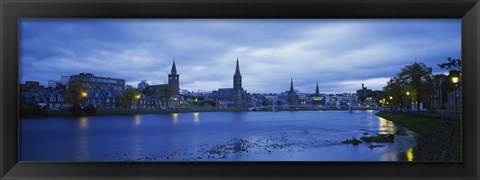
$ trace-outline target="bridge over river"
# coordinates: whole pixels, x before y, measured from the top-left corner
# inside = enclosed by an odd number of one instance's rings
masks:
[[[278,105],[274,104],[274,105],[267,106],[263,106],[251,107],[248,109],[251,111],[270,111],[291,110],[351,110],[379,110],[382,108],[380,107],[359,107],[339,106],[330,106],[310,105]]]

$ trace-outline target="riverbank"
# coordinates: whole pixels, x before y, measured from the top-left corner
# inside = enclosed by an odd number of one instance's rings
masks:
[[[310,108],[280,108],[275,111],[350,111],[350,109],[346,108]],[[356,109],[352,109],[352,111],[356,111],[358,110],[362,111],[369,110],[379,110],[381,109],[373,108],[354,108]],[[261,109],[257,111],[272,111],[272,109],[270,108],[259,108]]]
[[[410,130],[418,134],[416,138],[417,144],[413,149],[414,161],[461,161],[461,121],[457,120],[422,116],[416,115],[380,111],[375,115],[384,118]]]

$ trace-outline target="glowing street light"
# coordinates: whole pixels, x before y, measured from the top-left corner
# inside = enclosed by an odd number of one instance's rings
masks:
[[[458,77],[452,77],[452,82],[455,84],[457,84],[459,79]]]
[[[459,80],[459,78],[454,76],[453,78],[452,76],[452,82],[455,84],[454,95],[453,99],[454,103],[454,112],[456,116],[457,112],[457,104],[456,100],[457,96],[457,92],[456,92],[457,90],[456,89],[458,84],[457,84]]]
[[[408,90],[406,93],[407,97],[410,93]]]
[[[393,98],[393,96],[390,96],[389,99],[392,100]]]
[[[82,92],[81,95],[83,97],[87,97],[87,92]]]
[[[141,98],[141,95],[136,95],[135,97],[137,100]]]

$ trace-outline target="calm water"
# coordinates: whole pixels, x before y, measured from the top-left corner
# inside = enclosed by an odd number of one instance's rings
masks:
[[[359,138],[365,133],[373,134],[377,133],[394,132],[397,127],[391,122],[375,116],[376,111],[355,111],[351,114],[347,111],[284,111],[280,112],[216,112],[184,113],[118,116],[105,116],[70,118],[20,119],[20,152],[19,156],[21,161],[182,161],[186,160],[199,161],[235,161],[239,160],[282,161],[405,161],[412,158],[411,148],[416,143],[411,136],[397,136],[394,143],[380,143],[384,146],[370,149],[368,144],[364,143],[357,146],[340,143],[345,139],[353,137]]]

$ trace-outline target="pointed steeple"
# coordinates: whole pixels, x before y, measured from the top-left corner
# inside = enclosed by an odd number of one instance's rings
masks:
[[[314,94],[319,95],[319,91],[318,82],[317,80],[316,89],[316,93]]]
[[[291,78],[290,92],[290,93],[294,93],[293,82],[293,78]]]
[[[240,75],[239,62],[238,58],[237,56],[236,68],[235,75]]]
[[[171,74],[177,74],[177,72],[175,63],[175,59],[173,56],[173,63],[171,71]]]

